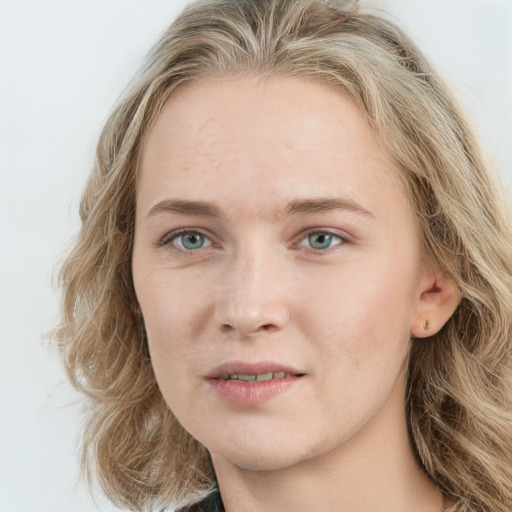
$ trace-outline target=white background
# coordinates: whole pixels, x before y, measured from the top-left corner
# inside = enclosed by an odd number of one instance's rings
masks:
[[[186,0],[0,0],[0,396],[0,512],[86,512],[115,510],[102,499],[93,502],[78,479],[77,444],[80,421],[78,399],[64,379],[56,355],[47,348],[42,337],[58,320],[58,298],[51,284],[52,269],[68,246],[78,227],[77,203],[91,163],[96,138],[111,106],[139,66],[147,50],[185,4]],[[512,183],[512,2],[508,0],[376,0],[377,4],[388,7],[405,26],[451,84],[466,107],[509,187]]]

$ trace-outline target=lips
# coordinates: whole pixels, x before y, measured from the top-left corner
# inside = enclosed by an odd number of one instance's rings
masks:
[[[207,377],[211,379],[217,379],[229,377],[237,375],[256,376],[262,376],[272,374],[273,378],[283,378],[286,376],[301,376],[305,373],[300,371],[300,370],[289,366],[285,366],[281,364],[272,362],[263,362],[251,363],[239,361],[231,361],[222,364],[214,369]],[[267,378],[261,380],[271,380]]]
[[[298,369],[270,362],[248,363],[235,361],[225,363],[214,369],[206,379],[209,384],[216,392],[218,396],[232,404],[250,406],[269,401],[283,394],[297,385],[305,374]]]
[[[270,372],[262,374],[242,374],[236,373],[227,375],[223,375],[219,378],[226,380],[237,380],[245,382],[252,382],[256,381],[260,382],[272,380],[277,379],[282,379],[290,376],[291,375],[284,372]]]

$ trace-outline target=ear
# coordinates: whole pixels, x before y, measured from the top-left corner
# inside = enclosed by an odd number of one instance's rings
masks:
[[[441,272],[435,270],[433,271],[428,271],[422,280],[419,291],[419,297],[416,305],[415,318],[411,330],[411,336],[415,338],[423,338],[431,336],[439,332],[455,311],[459,304],[460,300],[460,293],[456,285]]]

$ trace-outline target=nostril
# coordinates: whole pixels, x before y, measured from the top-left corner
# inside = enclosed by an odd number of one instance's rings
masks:
[[[284,328],[289,318],[287,307],[279,307],[267,308],[267,312],[261,307],[250,307],[232,302],[221,304],[216,310],[214,319],[221,332],[225,334],[231,334],[236,331],[242,335],[269,334],[279,331]]]
[[[227,323],[226,323],[221,326],[221,328],[222,332],[227,333],[232,331],[235,330],[233,326]]]
[[[221,331],[226,334],[239,330],[246,333],[251,332],[254,334],[259,334],[270,333],[279,330],[279,327],[271,323],[269,323],[259,326],[255,325],[252,329],[250,328],[245,329],[241,328],[237,329],[238,328],[234,326],[229,323],[225,323],[221,325]]]
[[[262,333],[265,332],[272,332],[278,329],[278,327],[273,324],[269,323],[261,326],[257,328],[257,331]]]

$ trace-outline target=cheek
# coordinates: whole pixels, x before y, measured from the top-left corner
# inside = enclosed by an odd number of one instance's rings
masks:
[[[315,281],[316,285],[303,292],[307,297],[306,307],[310,312],[309,317],[316,317],[319,324],[334,330],[352,328],[361,333],[373,330],[384,335],[389,329],[395,331],[403,324],[407,324],[412,313],[414,271],[403,267],[401,269],[387,261],[377,261],[368,259],[350,263],[325,276],[317,275]],[[359,342],[357,336],[354,341]]]
[[[402,267],[403,272],[399,272],[389,261],[360,261],[334,273],[327,279],[321,279],[325,286],[312,288],[308,295],[308,309],[298,315],[302,324],[301,328],[308,338],[324,344],[323,351],[328,355],[322,362],[330,367],[332,363],[359,381],[376,379],[380,381],[390,368],[396,369],[400,367],[408,352],[410,327],[412,319],[411,278],[413,274],[409,269]]]
[[[190,320],[190,312],[195,308],[193,298],[188,296],[181,290],[177,290],[164,275],[158,272],[153,272],[144,266],[146,270],[141,276],[134,272],[134,278],[136,293],[143,315],[153,367],[157,373],[160,367],[165,368],[184,358],[187,353],[184,349],[191,336],[190,329],[196,324]]]
[[[147,281],[146,285],[152,293],[141,296],[140,302],[145,323],[151,362],[157,383],[164,398],[171,410],[176,414],[180,411],[187,410],[188,402],[186,398],[190,395],[190,381],[191,368],[198,357],[197,350],[194,343],[194,336],[190,331],[193,324],[190,320],[190,301],[183,301],[173,293],[173,289],[163,285],[162,281],[155,282]]]

